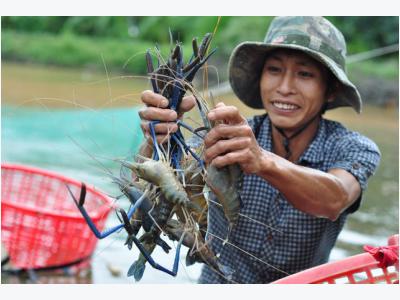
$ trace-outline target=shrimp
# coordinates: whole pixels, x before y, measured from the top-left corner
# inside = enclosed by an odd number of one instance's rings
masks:
[[[191,156],[186,158],[181,162],[182,168],[184,171],[184,177],[186,178],[185,191],[187,192],[188,196],[192,202],[197,204],[202,209],[201,212],[193,210],[189,211],[191,215],[195,221],[198,225],[203,238],[205,238],[205,234],[207,230],[207,221],[208,207],[204,192],[205,180],[202,170],[197,161]],[[183,213],[181,209],[177,209],[176,213],[179,220],[183,222],[184,218]]]
[[[140,281],[143,276],[145,269],[145,265],[147,261],[147,259],[141,254],[140,254],[138,259],[132,264],[127,273],[127,276],[134,276],[135,280],[136,281]],[[144,239],[146,240],[142,241],[143,246],[148,253],[151,254],[154,250],[156,246],[156,244],[153,239]]]
[[[196,262],[201,262],[205,263],[219,273],[220,273],[229,280],[233,274],[233,270],[227,266],[221,264],[218,259],[213,252],[199,235],[194,231],[189,230],[185,228],[183,224],[176,220],[172,219],[167,221],[167,225],[165,229],[170,239],[175,240],[181,239],[183,234],[185,233],[183,240],[183,244],[190,249],[188,252],[186,259],[186,264],[187,266],[191,265]]]
[[[242,207],[242,203],[239,191],[239,185],[242,175],[242,171],[237,163],[217,169],[214,165],[208,165],[206,169],[205,181],[207,185],[217,198],[222,207],[229,224],[228,233],[231,231],[238,221],[240,209]],[[195,98],[206,132],[210,131],[216,124],[208,119],[207,114],[209,110],[206,101],[196,95]]]
[[[182,205],[194,210],[201,211],[201,209],[198,204],[191,202],[182,184],[175,175],[172,168],[161,160],[156,161],[149,159],[140,163],[136,162],[120,161],[124,166],[130,169],[140,178],[160,188],[161,192],[165,197],[165,199],[171,203]]]
[[[242,203],[240,195],[238,191],[238,182],[242,174],[240,167],[236,164],[218,168],[214,167],[216,166],[210,165],[207,168],[207,172],[206,181],[207,185],[210,189],[216,196],[222,207],[229,224],[229,233],[237,223],[239,216],[240,208],[242,207]]]

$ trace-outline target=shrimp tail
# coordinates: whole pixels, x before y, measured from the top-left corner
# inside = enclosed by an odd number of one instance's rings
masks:
[[[139,281],[142,279],[145,269],[145,264],[142,263],[140,259],[139,259],[132,264],[127,273],[127,277],[134,276],[135,280],[135,281]]]

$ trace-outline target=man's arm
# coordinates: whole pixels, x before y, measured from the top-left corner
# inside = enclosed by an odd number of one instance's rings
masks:
[[[321,171],[306,167],[296,165],[270,152],[263,150],[261,162],[261,167],[258,175],[266,180],[279,190],[292,205],[299,210],[315,216],[328,218],[333,221],[337,219],[342,212],[357,200],[361,193],[361,189],[360,185],[354,176],[345,170],[341,169],[333,169],[326,173]]]
[[[205,159],[207,163],[211,163],[218,167],[238,163],[246,174],[255,174],[265,179],[278,189],[293,206],[302,211],[318,217],[323,217],[334,220],[360,196],[361,190],[360,184],[351,173],[343,169],[332,169],[328,173],[297,165],[279,156],[260,148],[252,131],[245,118],[241,116],[237,108],[219,104],[208,115],[211,120],[222,120],[225,124],[214,127],[205,138]]]

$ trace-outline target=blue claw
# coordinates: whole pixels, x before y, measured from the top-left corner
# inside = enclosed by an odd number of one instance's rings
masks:
[[[86,186],[83,182],[82,185],[79,203],[77,200],[68,185],[66,185],[67,188],[77,207],[91,230],[95,235],[98,239],[102,239],[114,233],[124,227],[124,224],[120,224],[114,227],[105,230],[105,231],[101,232],[99,231],[94,223],[83,206],[86,194]],[[141,203],[143,201],[144,197],[141,198],[143,199],[139,199],[134,206],[132,206],[128,213],[129,220],[137,208]]]

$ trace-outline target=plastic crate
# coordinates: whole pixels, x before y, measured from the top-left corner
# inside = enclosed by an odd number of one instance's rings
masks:
[[[398,259],[394,265],[385,267],[380,267],[380,261],[374,258],[374,256],[369,253],[362,253],[339,261],[327,263],[283,278],[274,282],[276,284],[320,284],[324,283],[331,284],[345,283],[354,284],[398,283],[399,277],[398,273],[399,267]],[[389,238],[388,244],[398,256],[398,234]]]
[[[80,193],[81,183],[72,179],[47,171],[31,167],[8,164],[2,164],[1,182],[2,186],[1,195],[1,240],[10,258],[11,265],[16,268],[31,269],[61,266],[87,258],[93,253],[97,240],[82,217],[65,185],[68,184],[78,200]],[[104,227],[106,219],[112,207],[111,199],[91,187],[87,187],[85,207],[96,225],[100,230]]]

